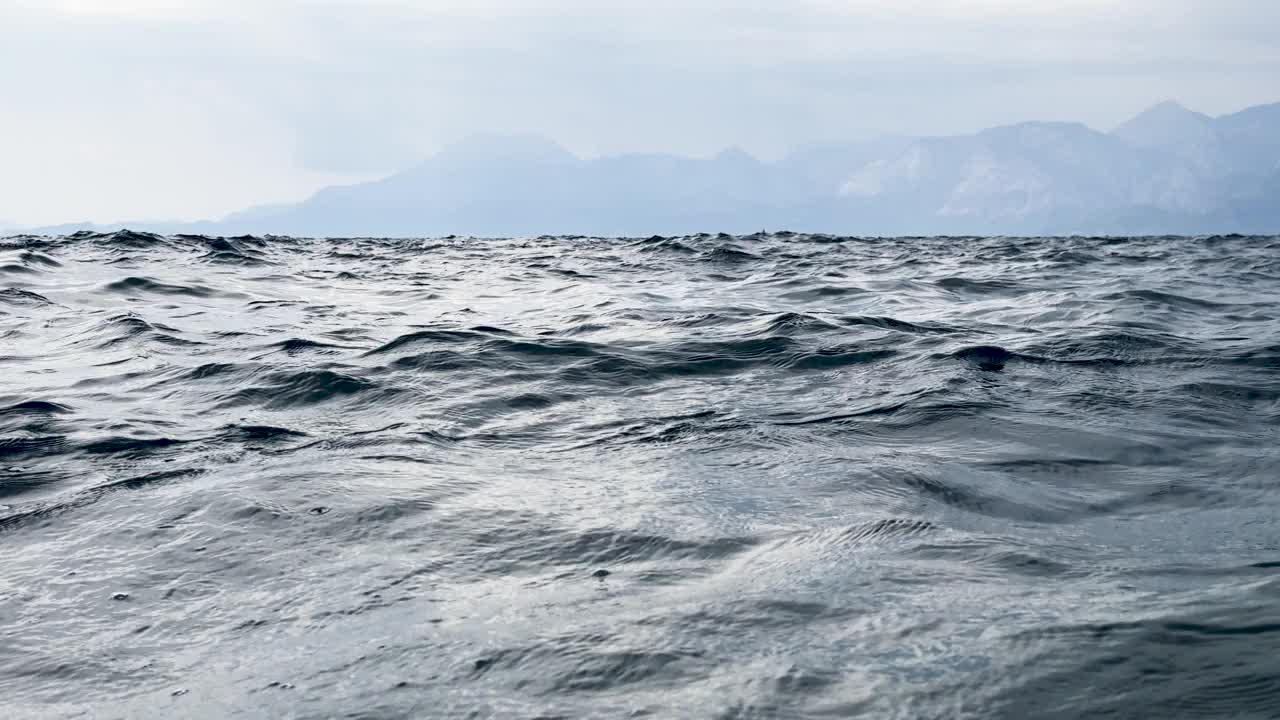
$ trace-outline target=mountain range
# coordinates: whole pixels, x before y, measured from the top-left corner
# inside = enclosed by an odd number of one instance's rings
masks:
[[[1029,122],[947,137],[886,137],[860,143],[807,148],[767,163],[735,148],[704,159],[665,154],[628,154],[584,160],[543,137],[476,135],[414,166],[374,182],[325,188],[299,204],[254,208],[214,222],[132,226],[166,232],[283,234],[317,236],[427,236],[456,234],[494,236],[549,234],[636,235],[787,230],[867,235],[1280,233],[1280,102],[1213,118],[1168,101],[1151,108],[1108,133],[1073,122]],[[45,230],[58,232],[86,228],[77,225]]]

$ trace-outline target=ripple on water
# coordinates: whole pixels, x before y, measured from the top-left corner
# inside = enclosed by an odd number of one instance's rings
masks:
[[[12,651],[0,657],[0,711],[26,716],[182,717],[212,706],[223,716],[884,718],[1269,717],[1280,715],[1275,673],[1280,494],[1274,483],[1280,410],[1280,238],[867,238],[789,233],[632,238],[406,239],[165,236],[128,231],[0,240],[0,410],[0,631]]]

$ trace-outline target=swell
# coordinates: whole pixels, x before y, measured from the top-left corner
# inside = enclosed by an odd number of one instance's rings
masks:
[[[0,528],[8,551],[0,580],[13,659],[0,662],[1,708],[57,717],[78,697],[112,718],[150,707],[182,717],[214,694],[224,715],[411,716],[423,714],[538,717],[1011,717],[1272,716],[1278,549],[1275,428],[1280,425],[1280,240],[1273,238],[883,238],[777,232],[626,238],[555,237],[402,239],[167,236],[128,231],[0,240]]]
[[[1204,347],[1200,347],[1170,333],[1103,332],[1089,335],[1062,337],[1029,345],[1025,350],[1013,350],[997,345],[975,345],[963,347],[949,354],[934,357],[947,357],[968,362],[983,370],[999,370],[1012,363],[1072,365],[1103,368],[1131,365],[1200,365],[1224,362],[1227,358]]]
[[[204,474],[204,469],[192,468],[148,473],[100,484],[59,501],[31,503],[7,514],[0,514],[0,534],[20,530],[35,524],[46,522],[63,514],[90,506],[115,492],[144,490],[150,487],[178,481]]]
[[[588,383],[634,384],[671,379],[735,374],[756,367],[769,367],[792,371],[825,370],[873,364],[893,358],[898,351],[868,343],[818,345],[795,339],[785,323],[779,324],[782,333],[709,341],[681,342],[656,346],[638,345],[627,347],[570,339],[495,337],[493,331],[434,330],[420,331],[400,336],[369,352],[368,357],[399,353],[389,367],[405,370],[445,372],[497,370],[556,373],[561,383]],[[401,354],[408,349],[419,352]]]
[[[150,278],[131,276],[108,284],[102,289],[106,292],[131,295],[136,294],[147,294],[172,295],[205,298],[213,296],[216,292],[210,288],[199,285],[180,285],[164,283]]]

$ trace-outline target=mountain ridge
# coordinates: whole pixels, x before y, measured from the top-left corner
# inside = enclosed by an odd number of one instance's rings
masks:
[[[413,236],[461,234],[485,236],[553,234],[614,235],[682,234],[703,231],[753,232],[762,228],[872,235],[959,234],[1055,234],[1278,233],[1280,225],[1280,103],[1260,105],[1214,118],[1167,100],[1144,111],[1107,133],[1075,122],[1033,121],[1009,124],[960,135],[891,138],[796,151],[769,163],[733,146],[702,159],[665,153],[631,153],[581,159],[554,141],[541,136],[480,134],[469,137],[406,169],[374,181],[324,188],[300,203],[250,208],[217,221],[140,228],[221,234],[368,235]]]

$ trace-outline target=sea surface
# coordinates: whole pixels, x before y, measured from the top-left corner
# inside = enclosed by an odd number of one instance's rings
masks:
[[[807,235],[416,240],[164,237],[128,232],[0,240],[0,714],[7,718],[745,718],[1280,718],[1280,237],[858,239]]]

